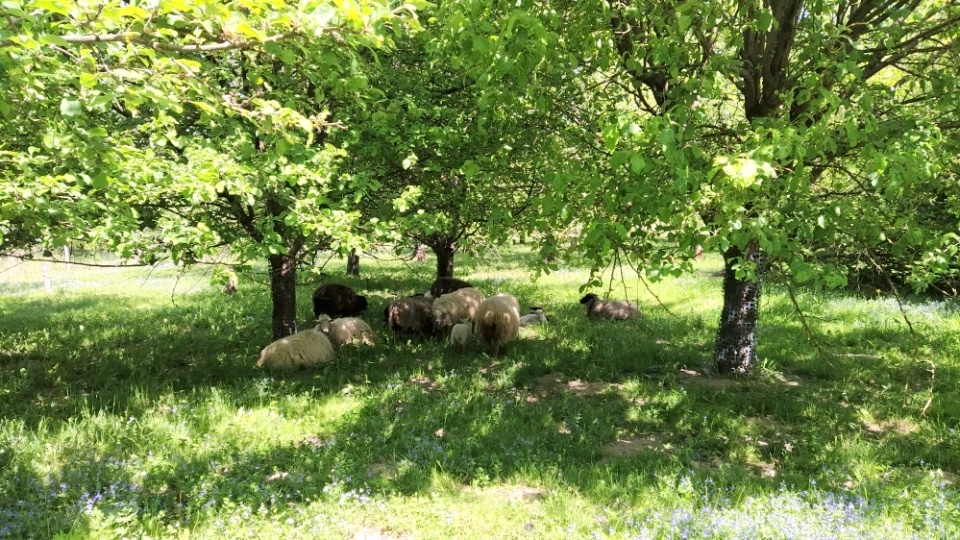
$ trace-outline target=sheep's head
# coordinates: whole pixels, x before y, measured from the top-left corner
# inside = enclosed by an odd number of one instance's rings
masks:
[[[595,293],[589,293],[580,299],[579,303],[588,306],[600,299]]]
[[[317,318],[317,325],[315,329],[324,333],[329,333],[331,320],[330,316],[326,314],[320,314]]]
[[[530,309],[530,315],[537,315],[539,319],[545,322],[549,321],[548,317],[545,314],[542,307],[536,306],[532,306],[528,309]]]
[[[368,307],[368,302],[365,296],[361,295],[357,295],[356,300],[357,307],[360,312],[365,312]]]

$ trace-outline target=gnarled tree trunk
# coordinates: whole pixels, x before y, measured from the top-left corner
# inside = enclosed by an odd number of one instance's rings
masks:
[[[296,272],[297,266],[295,260],[282,254],[276,254],[269,257],[270,271],[271,293],[273,307],[272,318],[273,339],[280,339],[296,332]]]
[[[352,249],[348,255],[347,260],[347,266],[346,275],[351,276],[360,276],[360,258],[357,254],[355,249]]]
[[[724,305],[715,344],[715,353],[719,372],[746,374],[756,361],[756,328],[759,317],[759,305],[764,267],[762,255],[757,247],[748,247],[745,253],[736,247],[731,247],[724,254],[725,262],[723,288]],[[750,261],[757,264],[756,281],[737,278],[735,268],[739,261]]]
[[[452,244],[445,244],[441,245],[434,245],[430,246],[437,258],[437,273],[436,277],[453,277],[454,267],[454,255],[456,250],[456,246]]]

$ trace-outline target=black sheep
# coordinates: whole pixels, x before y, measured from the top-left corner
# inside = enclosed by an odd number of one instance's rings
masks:
[[[346,317],[354,317],[358,316],[367,309],[368,305],[366,298],[362,295],[358,295],[348,286],[340,284],[327,284],[321,286],[314,291],[312,299],[315,319],[322,314],[328,314],[331,318]]]
[[[450,277],[440,277],[435,280],[430,288],[429,295],[433,298],[438,298],[443,295],[463,288],[474,287],[470,283]]]

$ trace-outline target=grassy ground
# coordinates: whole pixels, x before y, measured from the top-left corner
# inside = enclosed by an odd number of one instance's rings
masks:
[[[259,350],[271,340],[269,290],[262,284],[242,279],[238,295],[222,295],[202,269],[181,275],[174,269],[49,268],[51,292],[44,289],[42,264],[1,261],[0,279],[0,538],[347,538],[351,539],[504,538],[951,538],[960,536],[957,484],[960,461],[960,315],[951,304],[917,301],[904,305],[920,341],[915,345],[895,300],[797,292],[823,354],[810,344],[784,290],[769,282],[762,304],[760,365],[749,379],[717,377],[711,367],[712,340],[720,308],[718,259],[705,258],[694,274],[652,285],[663,308],[641,284],[628,279],[626,290],[646,311],[641,323],[589,323],[577,301],[587,272],[572,268],[532,282],[522,253],[458,259],[458,274],[486,292],[512,291],[524,305],[541,304],[551,317],[550,325],[527,330],[496,359],[479,349],[455,350],[440,342],[390,339],[376,317],[390,298],[428,289],[433,265],[363,258],[361,278],[343,279],[339,261],[330,278],[350,284],[370,299],[369,318],[381,336],[376,348],[341,351],[334,365],[318,370],[276,375],[253,367]],[[312,314],[309,297],[319,278],[304,276],[298,309],[304,327]]]

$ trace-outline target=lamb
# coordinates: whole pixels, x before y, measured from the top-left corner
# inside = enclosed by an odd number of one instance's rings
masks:
[[[580,300],[581,304],[585,305],[587,317],[591,319],[626,320],[640,317],[641,313],[636,303],[626,301],[612,300],[603,300],[593,293],[589,293]]]
[[[477,340],[486,345],[493,347],[495,355],[499,354],[500,347],[517,338],[519,334],[519,303],[514,296],[504,293],[499,293],[484,300],[477,308],[473,330]]]
[[[522,327],[543,324],[549,322],[548,318],[541,307],[537,306],[530,307],[530,313],[520,317],[520,326]]]
[[[450,345],[459,344],[463,350],[465,349],[468,343],[473,337],[472,322],[468,321],[464,321],[455,325],[451,328],[450,339]]]
[[[261,351],[257,366],[272,369],[286,369],[310,367],[331,361],[334,357],[334,350],[330,341],[317,325],[317,327],[299,332],[272,342]]]
[[[469,287],[460,289],[443,295],[434,301],[432,308],[432,314],[434,329],[438,332],[444,332],[459,322],[468,321],[473,321],[478,305],[485,300],[485,296],[477,289]]]
[[[317,320],[319,329],[328,337],[335,348],[338,348],[344,345],[361,344],[368,345],[374,345],[374,333],[372,329],[366,322],[359,318],[355,317],[338,318],[333,320],[326,314],[322,314]]]
[[[424,295],[429,298],[438,298],[443,295],[464,288],[473,287],[470,283],[450,277],[438,277],[433,283],[429,291],[429,292]]]
[[[384,311],[384,321],[394,333],[418,333],[424,335],[432,333],[433,326],[432,319],[432,300],[421,296],[411,297],[394,300]]]
[[[314,315],[316,319],[322,314],[328,314],[331,318],[340,317],[356,317],[366,310],[368,306],[367,299],[361,295],[357,295],[349,286],[332,283],[318,287],[313,294]]]

